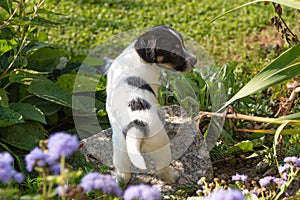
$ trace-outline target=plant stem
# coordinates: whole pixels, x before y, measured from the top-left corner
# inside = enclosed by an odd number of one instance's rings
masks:
[[[4,28],[13,18],[17,11],[19,10],[22,3],[21,1],[17,6],[13,12],[5,22],[4,20],[2,25],[0,25],[0,29]]]
[[[65,200],[65,194],[66,192],[64,186],[66,182],[65,171],[65,156],[63,155],[62,154],[61,159],[60,163],[61,163],[60,175],[62,179],[62,184],[61,182],[60,186],[61,184],[62,194],[61,193],[62,200]]]
[[[45,170],[43,169],[42,175],[43,179],[43,197],[47,200],[48,198],[47,188],[46,179],[47,178]]]
[[[269,118],[265,117],[251,116],[243,114],[236,113],[232,114],[226,114],[222,113],[208,112],[200,111],[198,115],[194,118],[194,120],[198,120],[204,117],[209,117],[207,118],[216,117],[231,119],[245,120],[259,122],[264,123],[279,124],[277,125],[283,124],[287,121],[289,121],[289,124],[300,125],[300,120],[280,120],[277,118]]]

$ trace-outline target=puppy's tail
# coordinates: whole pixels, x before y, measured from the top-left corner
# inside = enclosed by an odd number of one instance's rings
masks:
[[[129,157],[133,165],[138,168],[142,169],[146,169],[146,164],[144,158],[141,153],[141,148],[142,142],[143,142],[141,138],[127,137],[126,140],[126,144]]]

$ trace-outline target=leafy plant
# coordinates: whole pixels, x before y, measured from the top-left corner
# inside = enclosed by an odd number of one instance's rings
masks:
[[[1,104],[0,105],[0,151],[9,151],[15,157],[20,168],[24,171],[24,165],[21,161],[26,152],[34,147],[40,139],[45,139],[49,133],[58,129],[63,130],[67,130],[74,127],[74,123],[72,119],[72,87],[69,83],[74,83],[75,78],[74,74],[65,75],[66,72],[71,72],[80,66],[67,62],[70,57],[69,53],[62,49],[52,45],[42,42],[45,35],[38,29],[51,26],[54,27],[61,25],[61,22],[49,20],[56,16],[62,15],[43,8],[44,1],[23,1],[25,0],[13,1],[9,0],[7,1],[0,1],[0,21],[4,22],[0,26],[0,89]],[[104,105],[102,104],[97,104],[98,108],[102,110]],[[68,81],[62,81],[66,79],[67,77]]]

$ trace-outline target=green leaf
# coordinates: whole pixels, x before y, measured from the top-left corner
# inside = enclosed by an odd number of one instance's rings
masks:
[[[14,69],[14,70],[10,72],[9,81],[11,83],[20,83],[26,85],[30,85],[32,81],[37,80],[47,80],[47,78],[41,75],[49,74],[45,72],[38,72],[33,70],[23,69]]]
[[[33,81],[28,88],[28,91],[33,94],[41,98],[60,105],[72,108],[72,94],[67,91],[63,89],[56,84],[49,80],[41,80],[39,81]]]
[[[4,127],[9,126],[15,124],[22,123],[24,122],[23,118],[21,114],[7,107],[0,107],[0,111],[1,115],[0,116],[0,127]]]
[[[0,56],[1,56],[5,53],[13,49],[13,46],[16,45],[16,42],[13,40],[0,39]]]
[[[248,193],[245,195],[245,199],[243,200],[258,200],[258,198],[255,194],[249,193]]]
[[[208,22],[211,23],[224,16],[230,13],[238,10],[244,7],[257,3],[262,2],[267,2],[264,0],[256,0],[254,1],[253,1],[246,3],[234,8],[227,11],[223,13],[212,19],[212,20]],[[295,0],[268,0],[268,2],[272,2],[281,4],[285,6],[287,6],[296,9],[300,9],[300,2]]]
[[[300,113],[296,113],[292,114],[284,116],[278,118],[279,121],[288,120],[300,120]]]
[[[31,122],[33,123],[27,122],[24,123],[15,125],[3,128],[0,128],[0,140],[1,140],[8,144],[20,149],[29,151],[35,147],[36,146],[37,146],[39,140],[44,139],[45,139],[45,136],[47,133],[42,126],[37,123]]]
[[[35,96],[33,96],[29,98],[24,101],[31,104],[31,105],[35,105],[38,108],[43,112],[45,116],[49,116],[52,115],[61,109],[61,106],[57,104],[51,102],[37,97]]]
[[[64,56],[66,56],[66,54],[63,49],[44,47],[46,48],[40,48],[32,52],[28,57],[28,67],[26,68],[41,72],[48,72],[52,73],[56,67],[59,63],[59,59]]]
[[[283,81],[287,80],[300,74],[300,62],[295,63],[291,65],[288,65],[296,59],[300,57],[300,44],[297,45],[289,49],[278,57],[272,62],[268,65],[253,78],[240,90],[228,101],[226,103],[220,110],[221,110],[236,100],[247,96],[272,86]]]
[[[12,7],[12,0],[0,0],[0,7],[1,7],[9,14],[11,14],[10,11]]]
[[[76,76],[76,74],[66,74],[59,76],[57,79],[56,85],[57,84],[62,88],[70,92],[71,93],[73,92],[73,88]]]
[[[63,23],[59,22],[55,22],[48,19],[46,19],[38,16],[34,18],[24,17],[16,17],[12,20],[11,24],[21,26],[30,26],[28,25],[35,26],[43,26],[47,27],[51,26],[54,27]]]
[[[44,124],[46,124],[45,116],[44,115],[41,111],[40,109],[39,109],[35,106],[31,104],[27,103],[11,103],[10,106],[11,108],[22,115],[24,119],[32,120],[35,121],[40,122]]]
[[[230,152],[248,151],[252,151],[253,149],[253,143],[251,141],[247,140],[245,141],[243,141],[234,145],[234,146],[229,149]]]
[[[0,88],[0,106],[3,107],[8,107],[9,106],[8,102],[9,100],[7,94],[7,93],[4,89]]]
[[[64,15],[62,13],[54,12],[53,11],[42,8],[39,8],[38,11],[39,14],[44,14],[59,15]],[[33,14],[33,12],[29,12],[28,15]]]
[[[289,122],[287,120],[286,122],[282,124],[278,127],[274,136],[273,147],[273,153],[274,157],[276,160],[276,161],[278,165],[276,149],[279,139],[279,137],[284,128]]]

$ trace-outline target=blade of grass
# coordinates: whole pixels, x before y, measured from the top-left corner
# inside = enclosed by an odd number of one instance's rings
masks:
[[[221,14],[214,18],[210,21],[207,23],[210,24],[222,17],[230,13],[238,10],[244,7],[257,3],[262,2],[267,2],[264,0],[255,0],[241,5],[237,7],[231,9]],[[299,1],[291,0],[268,0],[268,2],[272,2],[281,4],[282,5],[297,9],[300,9],[300,3]]]
[[[279,139],[279,137],[284,128],[289,122],[290,121],[286,121],[285,123],[280,125],[277,129],[274,136],[273,147],[273,155],[278,169],[279,165],[277,158],[276,149],[277,143]]]
[[[279,121],[286,120],[300,120],[300,113],[296,113],[292,114],[284,116],[278,118]]]
[[[219,111],[223,109],[236,100],[247,96],[272,86],[283,81],[287,80],[300,74],[300,62],[295,63],[291,65],[288,65],[300,56],[299,51],[300,53],[300,44],[298,44],[293,47],[289,49],[278,57],[272,62],[268,65],[253,78],[240,90],[228,101],[225,104]]]

